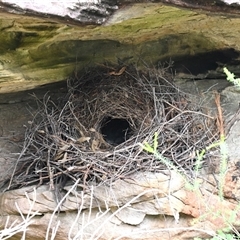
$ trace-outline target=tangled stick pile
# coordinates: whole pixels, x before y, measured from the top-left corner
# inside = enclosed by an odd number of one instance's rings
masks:
[[[75,181],[79,179],[83,189],[92,184],[110,183],[138,171],[160,171],[168,167],[153,155],[144,151],[139,143],[147,142],[152,144],[154,134],[158,133],[158,144],[157,151],[174,164],[180,170],[191,175],[197,158],[196,151],[204,149],[219,138],[217,133],[215,119],[203,112],[201,106],[195,106],[189,101],[188,96],[177,88],[164,69],[147,69],[139,72],[134,66],[120,67],[101,66],[90,69],[79,77],[72,78],[68,82],[68,93],[58,105],[47,96],[40,104],[38,111],[26,132],[24,146],[9,184],[9,190],[32,184],[49,184],[51,190],[63,187],[67,180]],[[211,162],[211,153],[207,152],[203,158]]]

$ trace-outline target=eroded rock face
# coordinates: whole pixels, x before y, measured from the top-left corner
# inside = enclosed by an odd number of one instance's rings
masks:
[[[229,194],[228,185],[237,189],[239,186],[239,181],[232,182],[231,178],[237,172],[231,168],[227,175],[224,190],[224,196],[232,198],[232,202],[219,199],[215,180],[210,175],[207,180],[195,179],[196,181],[200,181],[200,188],[187,189],[186,184],[180,175],[172,171],[164,171],[161,173],[142,173],[134,174],[131,179],[117,180],[111,187],[103,186],[94,187],[87,191],[78,191],[76,186],[64,187],[67,192],[60,207],[56,204],[53,192],[50,192],[47,186],[43,186],[36,189],[32,187],[25,188],[4,193],[0,195],[1,207],[1,216],[0,225],[2,229],[7,219],[10,215],[9,225],[15,221],[14,225],[19,232],[13,239],[18,239],[27,226],[26,239],[42,239],[48,235],[55,235],[55,239],[67,239],[69,236],[84,239],[96,238],[101,239],[159,239],[160,235],[162,239],[185,239],[197,237],[206,237],[210,235],[214,235],[216,230],[227,227],[226,219],[230,219],[233,213],[236,216],[232,222],[233,226],[238,229],[239,211],[236,210],[238,203],[233,199],[237,196]],[[18,215],[19,211],[27,218],[23,224],[23,219]],[[58,231],[55,233],[52,232],[54,228]],[[220,210],[221,214],[215,216]],[[5,235],[7,232],[7,227],[5,227]]]
[[[1,31],[0,36],[1,43],[0,50],[0,70],[2,78],[0,86],[0,93],[32,88],[46,83],[59,81],[67,78],[76,71],[86,66],[107,61],[126,63],[136,63],[140,66],[143,61],[153,64],[176,61],[178,65],[177,73],[184,72],[184,77],[188,78],[194,76],[200,78],[207,77],[211,78],[222,77],[222,64],[226,65],[238,75],[239,71],[237,65],[239,61],[239,33],[240,19],[234,15],[219,12],[214,13],[168,6],[161,3],[140,3],[138,4],[125,5],[108,18],[104,25],[99,26],[93,25],[74,25],[70,22],[63,22],[53,18],[47,19],[24,15],[25,16],[2,12],[0,26]],[[190,57],[196,66],[202,66],[205,62],[204,72],[198,71],[198,67],[193,70],[186,62]],[[214,55],[214,61],[207,62]]]
[[[58,17],[66,20],[73,21],[80,23],[89,24],[102,24],[107,21],[108,17],[116,10],[118,9],[118,1],[114,0],[87,0],[89,1],[83,0],[74,0],[70,1],[62,0],[61,2],[51,1],[46,2],[32,1],[7,0],[2,0],[0,6],[7,11],[16,13],[21,14],[46,15],[50,17]]]

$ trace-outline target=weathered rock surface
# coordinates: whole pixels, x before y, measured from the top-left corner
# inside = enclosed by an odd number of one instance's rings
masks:
[[[23,16],[9,13],[1,12],[0,35],[1,44],[0,49],[0,72],[1,76],[0,93],[32,88],[46,83],[59,81],[67,78],[72,74],[87,65],[100,64],[104,61],[123,62],[127,63],[134,62],[141,65],[142,60],[154,64],[171,60],[176,62],[177,73],[183,72],[187,78],[194,76],[200,78],[207,77],[212,78],[223,76],[221,67],[224,63],[237,74],[239,70],[239,32],[240,20],[236,15],[224,12],[206,12],[196,9],[192,10],[165,5],[161,3],[140,3],[136,4],[126,4],[108,18],[104,25],[99,26],[95,25],[74,25],[66,23],[62,23],[55,19],[46,19],[30,16]]]
[[[233,182],[232,178],[237,172],[232,165],[225,178],[224,196],[233,200],[220,200],[214,179],[211,175],[207,180],[195,179],[200,182],[200,188],[187,189],[185,182],[181,176],[172,171],[164,171],[158,174],[150,173],[141,173],[133,175],[130,179],[117,180],[110,188],[106,186],[93,187],[87,191],[78,191],[76,186],[65,187],[67,193],[61,206],[57,206],[53,192],[50,192],[47,186],[42,186],[37,189],[30,187],[4,193],[0,195],[1,206],[0,210],[1,214],[0,225],[2,229],[8,218],[8,223],[5,229],[15,226],[19,232],[11,239],[19,239],[25,229],[21,224],[27,227],[26,233],[27,239],[43,239],[47,234],[51,235],[55,234],[55,239],[78,239],[159,239],[160,235],[162,239],[188,239],[196,237],[205,237],[214,235],[216,230],[228,227],[227,219],[232,219],[231,223],[237,230],[240,226],[239,222],[240,218],[237,201],[239,194],[239,179]]]

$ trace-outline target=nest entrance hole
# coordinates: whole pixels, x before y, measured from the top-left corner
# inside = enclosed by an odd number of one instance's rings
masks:
[[[100,130],[104,140],[108,143],[114,146],[116,146],[124,142],[130,138],[132,134],[132,130],[130,124],[127,119],[121,118],[114,118],[107,116],[109,117],[105,117],[101,123],[100,128]]]

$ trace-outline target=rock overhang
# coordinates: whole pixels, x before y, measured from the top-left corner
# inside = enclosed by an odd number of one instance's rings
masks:
[[[231,20],[231,26],[221,14],[212,14],[208,12],[186,9],[165,5],[161,3],[138,3],[124,6],[114,13],[104,25],[72,25],[68,21],[64,23],[55,19],[41,19],[35,16],[25,16],[7,13],[2,13],[0,37],[3,43],[0,48],[1,54],[0,58],[2,79],[0,92],[15,91],[11,87],[12,83],[20,89],[35,87],[50,82],[62,81],[84,67],[108,61],[116,62],[128,59],[127,63],[139,63],[139,58],[154,65],[160,62],[167,62],[171,61],[181,65],[186,69],[185,61],[200,55],[207,58],[216,52],[224,52],[231,48],[236,54],[239,50],[237,30],[240,25],[240,19],[233,15],[228,16]],[[235,56],[227,61],[222,61],[221,54],[213,59],[215,69],[206,67],[203,77],[207,74],[209,70],[214,71],[222,64],[231,65],[233,61],[237,61],[239,56]],[[196,71],[189,71],[187,78],[194,76]],[[214,76],[223,76],[217,72]],[[203,57],[201,61],[207,62]],[[198,61],[196,65],[200,66]]]

